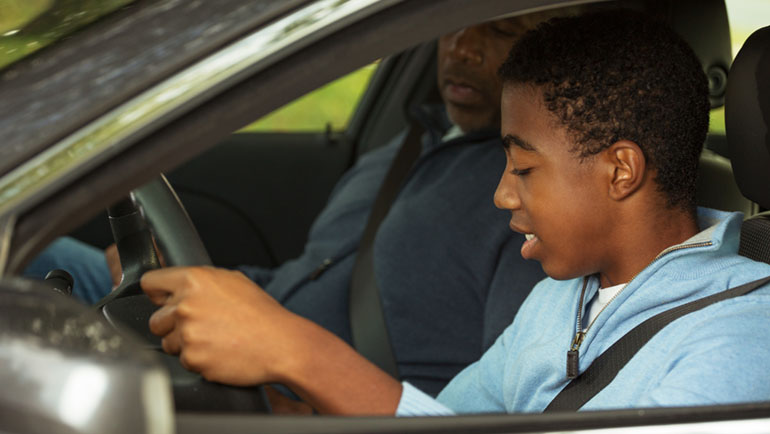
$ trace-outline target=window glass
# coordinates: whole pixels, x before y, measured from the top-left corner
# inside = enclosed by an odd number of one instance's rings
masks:
[[[241,130],[240,132],[316,132],[325,131],[328,124],[333,131],[341,131],[345,129],[378,64],[375,62],[334,81],[280,108]]]
[[[135,0],[0,0],[0,69],[68,35],[101,17]]]
[[[757,29],[770,25],[770,0],[725,0],[727,10],[731,34],[732,52],[734,58],[747,38]],[[710,128],[710,133],[724,134],[725,130],[724,113],[724,108],[719,108],[711,111]]]

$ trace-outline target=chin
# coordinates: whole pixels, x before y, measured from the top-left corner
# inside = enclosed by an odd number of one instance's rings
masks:
[[[465,133],[491,127],[498,126],[499,122],[494,121],[491,119],[499,119],[489,115],[479,115],[479,108],[464,108],[450,103],[446,105],[448,115],[453,124],[457,125]]]
[[[546,264],[541,263],[544,272],[551,278],[555,280],[569,280],[581,277],[591,273],[585,273],[577,271],[571,270],[566,269]]]

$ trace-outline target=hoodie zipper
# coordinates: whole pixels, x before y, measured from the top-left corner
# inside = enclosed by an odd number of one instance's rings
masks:
[[[671,252],[690,248],[705,247],[713,245],[712,241],[673,246],[664,250],[660,253],[645,267],[638,273],[631,278],[607,303],[597,314],[585,330],[581,328],[582,320],[582,313],[585,294],[588,282],[588,277],[584,277],[584,280],[576,316],[576,333],[571,345],[567,353],[567,363],[566,368],[567,378],[571,380],[578,376],[579,362],[579,350],[586,335],[593,325],[599,316],[615,299],[641,272],[663,256]]]

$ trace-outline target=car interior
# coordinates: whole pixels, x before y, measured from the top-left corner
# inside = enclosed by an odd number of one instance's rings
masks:
[[[300,253],[309,227],[338,178],[361,154],[381,146],[405,128],[405,107],[437,99],[435,80],[435,42],[428,42],[407,51],[383,60],[365,93],[349,128],[340,134],[331,131],[293,134],[237,133],[168,174],[168,178],[191,217],[214,264],[221,266],[244,264],[275,266]],[[686,1],[669,3],[664,7],[648,2],[626,1],[627,6],[663,11],[667,19],[693,46],[709,79],[712,109],[721,107],[725,100],[728,70],[732,60],[728,19],[723,0],[697,1],[699,13],[696,20],[690,12],[695,4]],[[701,158],[697,204],[719,209],[754,214],[760,205],[741,192],[735,181],[725,134],[708,135]],[[74,233],[82,239],[102,247],[112,242],[108,230],[93,228],[106,225],[107,219],[100,217]],[[245,404],[233,397],[228,403],[215,409],[247,409],[253,402]],[[180,408],[197,409],[189,398],[178,402]],[[142,331],[148,339],[157,340],[146,331]],[[312,183],[303,182],[308,176],[314,179]],[[94,234],[109,235],[100,240]],[[701,31],[703,27],[711,29],[706,33]],[[181,226],[175,223],[168,228]],[[124,300],[127,306],[133,301]]]
[[[244,264],[274,267],[300,254],[309,228],[336,182],[360,155],[384,145],[407,128],[406,107],[435,99],[435,42],[429,41],[381,60],[345,130],[289,133],[237,132],[166,174],[169,182],[185,207],[214,265],[228,267]],[[618,2],[636,8],[664,5],[668,22],[692,45],[708,77],[712,110],[725,105],[726,133],[709,133],[701,158],[697,204],[728,211],[743,211],[749,218],[742,229],[740,254],[770,264],[770,135],[770,91],[766,77],[770,76],[770,27],[754,32],[733,64],[727,12],[723,0],[625,1]],[[611,411],[599,419],[589,413],[552,416],[532,415],[494,415],[404,420],[385,418],[328,419],[319,426],[311,418],[277,417],[254,419],[256,413],[269,411],[258,388],[226,391],[172,366],[177,417],[176,425],[178,432],[207,432],[227,426],[227,432],[246,432],[259,425],[261,430],[280,432],[408,432],[520,432],[599,428],[609,426],[666,424],[678,421],[707,421],[767,417],[769,404],[738,406],[716,406],[700,413],[687,409],[657,409],[640,411]],[[74,237],[101,248],[114,242],[106,211],[71,232]],[[199,411],[219,412],[216,418]],[[120,202],[108,212],[120,212]],[[184,224],[173,220],[169,229]]]
[[[215,265],[228,267],[243,264],[275,266],[300,254],[310,225],[322,207],[336,182],[361,154],[381,146],[407,128],[405,108],[438,98],[435,83],[435,42],[429,42],[382,60],[345,131],[293,132],[236,132],[215,146],[167,174],[170,181],[191,217]],[[728,21],[723,1],[673,2],[667,7],[668,19],[686,38],[701,59],[710,81],[711,102],[714,109],[723,106],[728,69],[732,59]],[[757,206],[740,194],[733,177],[724,133],[712,133],[708,137],[701,160],[698,199],[700,205],[752,214]],[[105,247],[113,242],[106,216],[102,214],[72,233],[75,237],[100,247]],[[643,1],[626,2],[638,8],[645,7]],[[696,8],[700,11],[696,20],[689,12]],[[302,181],[312,177],[312,183]]]

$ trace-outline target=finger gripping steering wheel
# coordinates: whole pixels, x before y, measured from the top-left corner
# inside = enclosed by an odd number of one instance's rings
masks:
[[[129,196],[107,209],[110,223],[119,254],[123,275],[121,282],[118,287],[96,305],[110,322],[120,328],[127,328],[137,333],[153,345],[160,347],[160,340],[149,331],[148,321],[151,314],[157,309],[142,292],[139,283],[142,275],[149,270],[160,268],[160,264],[153,242],[153,234],[168,266],[184,266],[211,265],[211,260],[192,222],[175,192],[165,177],[161,176],[132,192]]]
[[[269,408],[263,387],[235,387],[209,382],[183,368],[176,357],[162,353],[160,338],[152,334],[149,329],[149,318],[157,308],[141,290],[139,282],[144,272],[161,267],[154,247],[153,236],[168,266],[190,266],[211,265],[211,260],[192,222],[175,192],[165,177],[161,176],[132,192],[129,196],[108,209],[110,223],[119,254],[123,275],[120,285],[96,305],[102,312],[109,322],[119,329],[128,329],[141,336],[151,349],[157,351],[168,370],[173,384],[175,405],[178,411],[215,411],[268,412]]]

